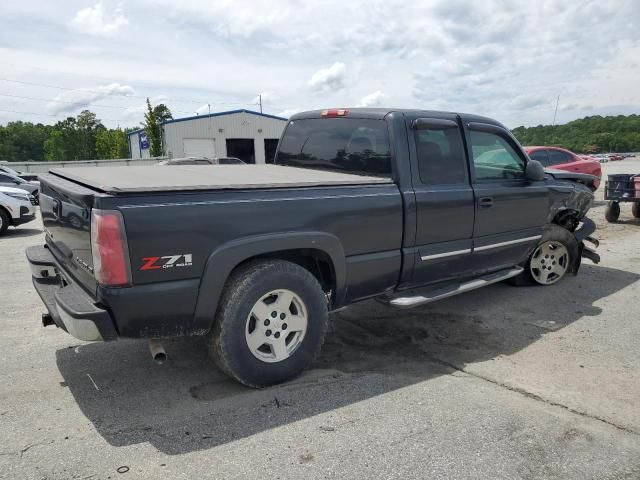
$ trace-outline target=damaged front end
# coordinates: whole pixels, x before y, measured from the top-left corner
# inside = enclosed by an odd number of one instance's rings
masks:
[[[550,186],[550,195],[549,223],[557,224],[572,232],[577,242],[579,254],[575,256],[574,263],[570,271],[577,275],[583,257],[587,258],[597,264],[600,260],[600,256],[593,250],[599,246],[599,241],[592,236],[596,229],[596,223],[585,216],[594,203],[593,184],[584,179],[593,176],[564,172],[556,177],[555,172],[548,172],[556,181],[555,185]],[[593,247],[588,246],[584,243],[589,242]]]

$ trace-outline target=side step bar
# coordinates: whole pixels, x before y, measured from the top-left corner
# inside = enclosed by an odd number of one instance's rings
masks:
[[[509,269],[498,271],[469,281],[461,284],[457,284],[447,287],[434,290],[422,290],[422,294],[411,296],[406,295],[400,296],[387,296],[379,298],[381,302],[397,308],[410,308],[429,303],[473,290],[517,276],[523,271],[523,267],[514,267]]]

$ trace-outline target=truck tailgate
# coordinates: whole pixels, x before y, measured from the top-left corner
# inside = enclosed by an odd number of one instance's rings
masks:
[[[43,223],[47,237],[47,243],[52,253],[64,269],[77,280],[79,284],[95,295],[96,283],[93,273],[93,264],[91,248],[90,226],[91,210],[96,192],[85,187],[56,176],[48,174],[40,176],[41,185],[40,204]]]

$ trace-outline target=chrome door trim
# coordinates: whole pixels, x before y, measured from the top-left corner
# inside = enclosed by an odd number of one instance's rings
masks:
[[[469,248],[467,249],[459,250],[441,253],[429,255],[421,256],[421,260],[424,261],[452,256],[467,254],[471,253],[472,250]]]
[[[474,251],[482,251],[505,246],[514,245],[520,243],[528,242],[541,239],[543,235],[535,235],[537,236],[532,236],[513,240],[492,244],[478,247],[474,247]]]

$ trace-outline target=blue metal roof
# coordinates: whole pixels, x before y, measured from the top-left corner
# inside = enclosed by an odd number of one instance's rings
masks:
[[[240,113],[246,113],[269,118],[285,121],[289,120],[288,119],[268,114],[253,111],[244,109],[235,110],[222,112],[217,112],[209,114],[198,115],[194,116],[175,119],[173,119],[162,122],[163,125],[185,121],[197,119],[228,115]]]
[[[245,109],[240,109],[236,110],[220,112],[217,112],[209,114],[197,115],[188,117],[166,120],[160,124],[163,125],[185,121],[228,115],[240,113],[246,113],[250,114],[278,120],[287,121],[288,119],[286,118]],[[144,130],[143,128],[128,133],[129,136],[136,134]]]

